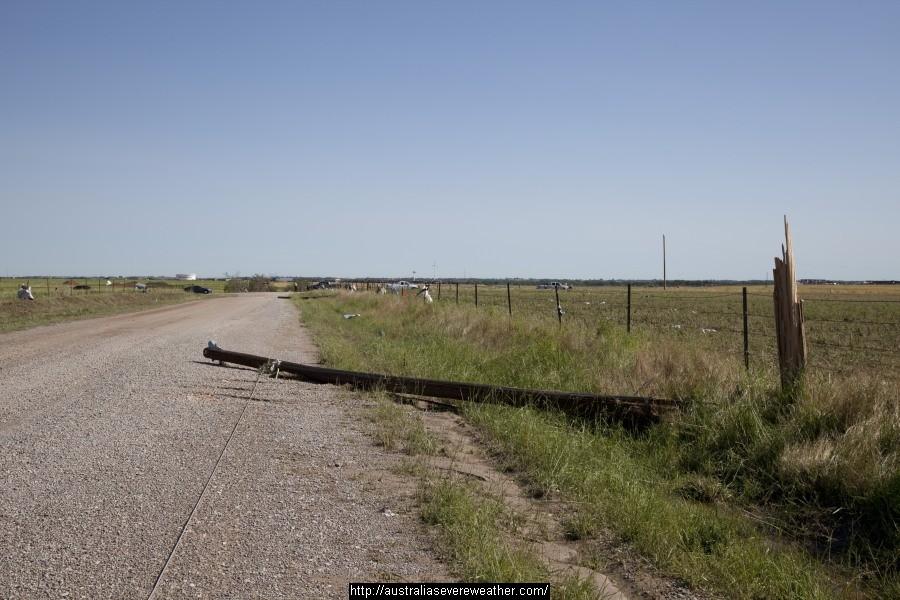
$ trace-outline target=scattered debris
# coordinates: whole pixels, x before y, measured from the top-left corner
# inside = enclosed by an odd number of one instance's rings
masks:
[[[34,297],[30,287],[26,284],[22,284],[17,292],[17,298],[21,300],[26,300],[33,301]]]
[[[343,314],[343,318],[346,319],[351,319],[356,318],[362,316],[358,313],[354,314],[348,314]]]
[[[433,299],[430,293],[428,284],[425,284],[420,292],[418,292],[416,296],[423,295],[425,303],[429,304],[433,303]]]
[[[701,332],[704,334],[715,333],[717,333],[717,330],[713,328],[701,328]]]

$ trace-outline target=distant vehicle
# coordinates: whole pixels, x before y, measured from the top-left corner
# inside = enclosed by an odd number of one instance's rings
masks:
[[[394,283],[389,284],[389,288],[394,290],[409,289],[417,289],[419,285],[405,281],[399,281]]]
[[[146,293],[149,289],[146,284],[140,283],[136,283],[133,290],[141,292]]]
[[[559,282],[552,282],[548,283],[542,283],[537,285],[536,288],[540,290],[545,289],[552,289],[559,288],[557,289],[567,290],[572,289],[573,286],[565,283]]]
[[[321,281],[309,286],[310,291],[311,290],[328,289],[332,287],[331,283],[327,281]]]
[[[184,287],[184,291],[199,294],[211,294],[212,290],[206,287],[201,286],[197,285],[193,285]]]

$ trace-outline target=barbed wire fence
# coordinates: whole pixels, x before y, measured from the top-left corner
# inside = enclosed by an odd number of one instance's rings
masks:
[[[467,305],[490,312],[498,318],[524,317],[555,320],[563,327],[572,323],[598,327],[605,323],[621,326],[628,332],[652,331],[676,336],[703,339],[709,348],[742,361],[747,368],[777,364],[776,330],[771,288],[760,285],[723,290],[696,288],[661,288],[635,285],[540,289],[516,283],[492,284],[443,280],[429,284],[434,302]],[[882,379],[900,382],[900,296],[877,290],[873,298],[835,297],[839,290],[828,298],[820,293],[803,299],[804,313],[810,357],[809,369],[845,375],[865,369],[878,371]],[[372,291],[382,288],[390,289],[390,282],[357,282],[358,289]],[[399,289],[396,294],[415,300],[416,290]]]

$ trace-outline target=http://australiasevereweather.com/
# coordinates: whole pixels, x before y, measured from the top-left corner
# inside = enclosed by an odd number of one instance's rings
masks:
[[[348,588],[348,598],[404,598],[408,599],[431,598],[504,598],[512,600],[525,599],[550,600],[550,583],[349,583]]]

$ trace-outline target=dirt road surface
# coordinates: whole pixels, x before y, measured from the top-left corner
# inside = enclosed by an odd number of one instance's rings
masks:
[[[296,361],[315,361],[315,350],[299,323],[294,305],[271,294],[226,297],[144,312],[38,328],[0,336],[0,563],[0,598],[346,598],[348,581],[445,579],[447,571],[433,557],[407,494],[391,488],[389,470],[398,460],[373,445],[356,410],[361,399],[332,387],[261,378],[252,401],[247,401],[258,375],[252,370],[214,366],[200,356],[209,338],[224,347]]]

